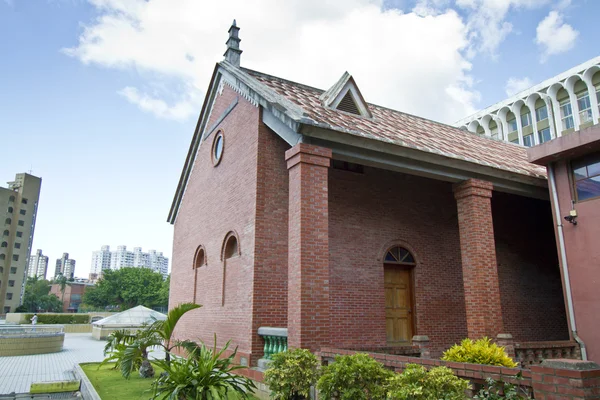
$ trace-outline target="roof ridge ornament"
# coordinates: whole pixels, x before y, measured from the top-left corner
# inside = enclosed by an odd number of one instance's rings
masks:
[[[349,113],[371,118],[372,116],[368,106],[351,74],[346,71],[336,83],[319,97],[324,107],[331,108]]]
[[[227,49],[224,54],[225,60],[234,66],[240,68],[241,53],[243,52],[240,48],[239,44],[241,40],[239,37],[239,32],[240,28],[238,27],[234,18],[233,22],[228,31],[229,37],[226,43]]]

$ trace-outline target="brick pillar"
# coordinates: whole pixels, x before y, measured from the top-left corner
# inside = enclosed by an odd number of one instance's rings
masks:
[[[596,400],[600,399],[600,366],[593,362],[576,360],[558,359],[552,360],[544,360],[540,366],[531,366],[533,391],[535,400],[565,399],[563,400]]]
[[[430,347],[430,341],[427,335],[416,335],[412,337],[412,345],[414,348],[418,348],[420,351],[420,358],[424,358],[428,359],[431,358]]]
[[[498,334],[503,332],[503,325],[494,237],[491,201],[493,185],[485,181],[471,179],[454,185],[454,192],[457,204],[462,266],[465,297],[468,338],[476,339],[485,336],[493,339]]]
[[[329,149],[301,143],[286,151],[287,166],[289,171],[289,219],[288,252],[288,347],[293,348],[306,348],[314,351],[329,344],[329,257],[328,198],[328,170],[332,153]]]
[[[511,334],[504,334],[502,333],[497,335],[496,341],[499,346],[504,347],[506,353],[509,357],[515,361],[517,361],[516,358],[515,346],[513,338]]]

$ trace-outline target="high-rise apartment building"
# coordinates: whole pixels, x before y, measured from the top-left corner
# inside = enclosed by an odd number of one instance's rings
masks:
[[[55,276],[55,279],[58,275],[62,275],[70,279],[74,278],[74,274],[76,262],[77,261],[69,258],[69,253],[63,253],[62,257],[56,260],[56,265],[54,278]]]
[[[16,174],[14,181],[8,183],[8,188],[0,187],[0,224],[2,224],[0,242],[0,314],[5,314],[13,311],[21,304],[24,287],[24,281],[27,273],[29,256],[31,251],[41,185],[41,178],[24,173]]]
[[[42,254],[42,250],[38,249],[35,253],[30,256],[29,261],[29,266],[27,272],[27,277],[37,277],[41,279],[46,279],[49,258]]]
[[[124,267],[132,267],[149,268],[166,276],[168,273],[168,258],[164,256],[162,252],[158,252],[150,249],[147,253],[143,252],[141,247],[135,247],[132,251],[128,251],[126,246],[117,246],[116,251],[110,251],[110,246],[102,246],[101,250],[92,252],[92,263],[90,271],[90,279],[94,280],[100,277],[103,271],[108,269],[117,270]]]
[[[600,119],[600,56],[586,62],[478,112],[457,122],[455,126],[463,128],[477,134],[530,147],[569,134],[597,123]]]

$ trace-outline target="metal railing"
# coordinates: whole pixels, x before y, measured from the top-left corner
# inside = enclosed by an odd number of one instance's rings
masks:
[[[14,337],[26,335],[35,335],[44,336],[64,334],[64,326],[62,325],[42,326],[44,325],[18,325],[14,326],[4,325],[0,327],[0,337]]]
[[[262,358],[267,360],[271,359],[273,355],[287,350],[287,328],[259,327],[258,332],[259,336],[263,337],[265,342],[264,347],[264,354]]]

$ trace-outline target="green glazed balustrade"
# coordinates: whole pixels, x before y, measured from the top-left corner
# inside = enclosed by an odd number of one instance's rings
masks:
[[[287,337],[279,336],[263,336],[265,341],[264,352],[264,359],[271,359],[272,355],[282,352],[287,350]]]

